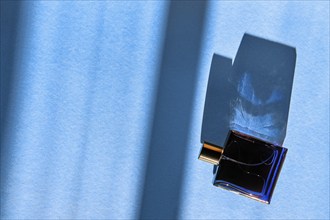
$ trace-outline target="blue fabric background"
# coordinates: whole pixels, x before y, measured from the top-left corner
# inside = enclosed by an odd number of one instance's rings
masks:
[[[1,112],[2,116],[1,157],[1,219],[89,219],[129,219],[151,217],[194,219],[329,219],[329,1],[257,2],[223,1],[174,3],[159,1],[101,1],[97,2],[81,1],[28,1],[19,3],[1,1],[1,8]],[[212,167],[198,160],[202,115],[209,70],[213,53],[234,57],[242,37],[245,32],[290,45],[297,48],[297,60],[286,140],[284,144],[289,150],[273,198],[271,205],[265,205],[211,186]]]

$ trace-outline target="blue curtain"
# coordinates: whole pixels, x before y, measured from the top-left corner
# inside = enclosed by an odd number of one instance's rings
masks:
[[[183,1],[1,1],[1,219],[158,219],[329,219],[329,1],[295,2]],[[286,139],[284,145],[289,151],[272,200],[272,204],[268,206],[211,186],[212,167],[197,160],[200,147],[200,134],[205,95],[210,65],[213,53],[234,57],[242,37],[245,32],[294,46],[297,50],[297,60]]]

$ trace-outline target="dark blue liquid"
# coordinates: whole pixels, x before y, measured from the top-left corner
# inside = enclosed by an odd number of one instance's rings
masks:
[[[222,157],[218,168],[215,174],[214,185],[222,187],[261,201],[267,203],[269,203],[283,162],[287,151],[287,149],[279,146],[274,145],[244,134],[235,131],[231,131],[228,136]]]

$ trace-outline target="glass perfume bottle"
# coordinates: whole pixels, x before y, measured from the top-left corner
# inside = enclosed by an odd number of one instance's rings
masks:
[[[259,38],[245,33],[233,64],[231,59],[217,55],[213,56],[206,97],[203,119],[201,141],[203,145],[198,158],[215,165],[213,185],[217,186],[247,197],[269,204],[287,152],[286,148],[282,147],[285,137],[296,56],[295,49],[285,45]]]
[[[200,155],[200,159],[213,164],[220,170],[215,172],[213,184],[226,189],[262,202],[269,203],[287,151],[287,149],[244,134],[237,131],[231,130],[228,135],[228,137],[224,148],[207,143],[203,144],[202,150]]]

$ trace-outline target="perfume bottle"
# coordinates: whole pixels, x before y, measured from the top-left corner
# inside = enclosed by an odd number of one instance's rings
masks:
[[[269,204],[278,178],[288,149],[282,146],[285,138],[296,57],[295,49],[291,47],[247,34],[245,34],[242,40],[234,62],[230,59],[217,55],[213,56],[208,85],[205,103],[201,136],[202,148],[200,152],[199,159],[215,165],[213,183],[214,185],[264,203]]]
[[[213,183],[216,186],[226,189],[262,202],[269,203],[279,174],[286,155],[287,149],[244,134],[237,131],[231,130],[228,135],[225,147],[216,146],[208,143],[204,143],[200,155],[199,159],[214,164],[219,170],[215,172]]]

